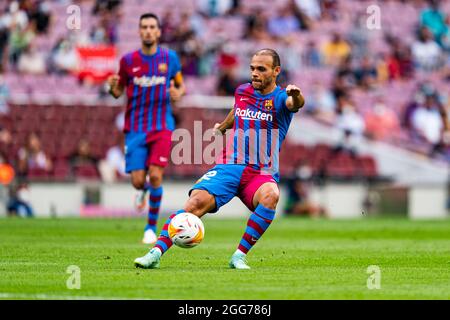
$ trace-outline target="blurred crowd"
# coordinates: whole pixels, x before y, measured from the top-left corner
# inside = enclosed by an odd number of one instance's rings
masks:
[[[68,7],[72,3],[76,4],[83,1],[72,1],[60,0],[56,1],[42,0],[8,0],[0,2],[0,71],[16,72],[26,74],[70,74],[77,68],[76,46],[91,44],[115,44],[117,40],[117,19],[119,14],[120,0],[98,0],[94,2],[90,15],[95,22],[89,30],[77,33],[71,32],[64,34],[48,47],[43,48],[36,45],[35,39],[39,36],[46,36],[52,27],[53,14],[51,9],[53,3],[66,4]]]

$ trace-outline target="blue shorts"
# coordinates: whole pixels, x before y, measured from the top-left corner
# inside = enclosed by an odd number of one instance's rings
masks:
[[[206,191],[215,197],[216,207],[210,212],[212,213],[216,212],[224,205],[233,199],[233,197],[238,196],[251,212],[256,209],[253,203],[253,199],[254,195],[261,185],[268,182],[277,183],[271,175],[265,174],[261,174],[260,170],[254,169],[252,166],[236,164],[219,164],[212,168],[199,179],[189,192],[190,195],[193,190],[204,190]]]

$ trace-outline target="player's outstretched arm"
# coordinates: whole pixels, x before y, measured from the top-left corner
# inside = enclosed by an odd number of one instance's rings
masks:
[[[222,134],[222,135],[227,131],[225,130],[230,129],[233,127],[234,123],[234,109],[235,108],[231,109],[224,121],[221,123],[216,123],[214,126],[214,133],[217,135]]]
[[[287,108],[292,112],[296,112],[301,108],[304,106],[305,101],[300,89],[297,86],[293,85],[288,85],[286,89],[286,92],[288,96],[286,103]]]
[[[109,76],[107,82],[109,86],[109,91],[108,91],[113,97],[117,99],[118,98],[123,94],[124,90],[124,86],[120,84],[120,76],[116,74],[114,75]]]

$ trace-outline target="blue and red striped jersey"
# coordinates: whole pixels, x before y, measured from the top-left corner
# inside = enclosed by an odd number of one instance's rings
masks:
[[[121,58],[119,74],[120,78],[120,83],[126,88],[127,100],[127,106],[125,114],[125,119],[124,132],[149,132],[163,130],[168,130],[172,131],[176,128],[171,106],[169,93],[170,81],[181,69],[181,65],[177,55],[173,50],[158,46],[155,55],[144,55],[141,50],[138,50],[127,54]]]
[[[282,143],[285,138],[293,116],[293,113],[287,108],[286,103],[287,95],[286,90],[277,86],[273,92],[264,96],[254,89],[249,82],[238,87],[235,92],[234,117],[234,126],[228,139],[227,144],[218,160],[219,163],[232,164],[245,164],[250,165],[264,174],[269,174],[273,176],[276,181],[279,181],[279,153]]]

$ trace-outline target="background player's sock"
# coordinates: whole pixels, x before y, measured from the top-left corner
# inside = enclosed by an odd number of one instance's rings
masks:
[[[173,214],[171,215],[164,225],[162,229],[159,237],[154,247],[154,248],[158,248],[161,252],[161,256],[163,254],[172,246],[172,242],[169,236],[168,231],[168,227],[172,218],[176,216],[177,214],[185,212],[184,210],[180,210]]]
[[[157,188],[153,188],[150,184],[146,185],[147,190],[149,190],[149,202],[148,215],[147,224],[145,228],[145,230],[151,229],[152,231],[156,233],[157,223],[159,215],[161,200],[162,200],[163,190],[162,186],[161,186]]]
[[[267,208],[259,204],[254,212],[250,215],[245,232],[242,238],[238,247],[238,250],[245,254],[248,252],[267,229],[273,220],[275,215],[275,210]]]

